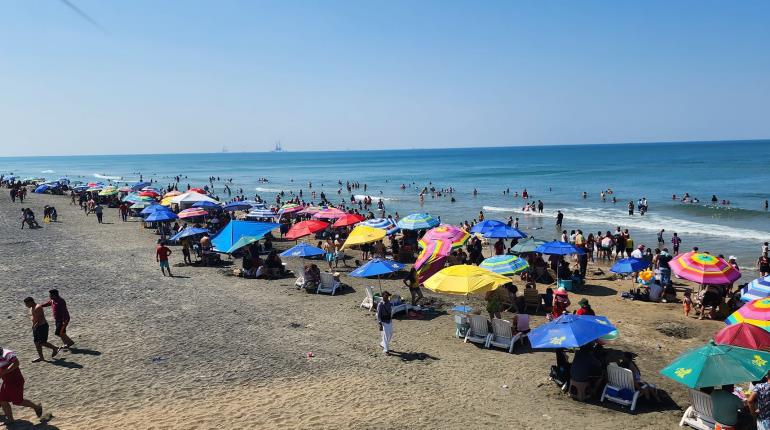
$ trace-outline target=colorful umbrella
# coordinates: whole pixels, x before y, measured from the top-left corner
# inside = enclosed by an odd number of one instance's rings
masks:
[[[759,278],[752,281],[745,287],[741,290],[741,300],[745,302],[756,300],[770,296],[770,276],[763,278]]]
[[[714,340],[716,344],[729,345],[750,349],[770,351],[770,332],[766,331],[761,328],[751,324],[745,323],[739,323],[726,326],[714,335]]]
[[[439,220],[426,213],[414,213],[416,214],[411,214],[400,219],[397,223],[398,227],[405,230],[417,230],[433,228],[440,224]]]
[[[358,214],[346,214],[343,216],[338,218],[332,226],[336,228],[346,227],[347,226],[356,224],[364,220],[365,218]]]
[[[172,191],[165,193],[163,196],[164,199],[170,197],[172,197],[183,194],[181,192],[176,190],[172,190]]]
[[[632,258],[625,258],[617,261],[610,269],[611,272],[622,274],[626,274],[631,273],[638,272],[649,267],[651,265],[647,260],[630,257]]]
[[[770,353],[727,345],[716,345],[712,340],[709,343],[699,348],[683,353],[670,364],[659,372],[660,373],[688,387],[695,389],[706,387],[713,387],[759,380],[765,376],[770,368]]]
[[[279,211],[282,213],[286,214],[298,212],[302,211],[305,207],[298,204],[292,203],[289,203],[282,205]]]
[[[153,204],[149,202],[140,201],[140,202],[133,203],[131,206],[128,207],[131,209],[143,209]]]
[[[495,220],[485,220],[475,224],[470,230],[470,233],[476,233],[483,234],[489,231],[494,228],[502,226],[507,226],[507,224],[501,221]]]
[[[287,257],[310,257],[319,256],[325,254],[324,250],[306,243],[300,243],[292,247],[281,253],[280,256]]]
[[[535,250],[541,245],[545,243],[545,241],[539,240],[531,237],[519,242],[511,248],[513,252],[521,254],[528,253],[536,252]]]
[[[170,207],[173,203],[173,201],[172,200],[177,196],[170,196],[172,197],[167,197],[163,198],[160,202],[160,205],[167,206],[165,207]]]
[[[298,212],[298,214],[315,214],[324,209],[318,206],[308,206]]]
[[[568,314],[564,314],[552,321],[532,329],[528,336],[533,349],[576,348],[585,345],[617,330],[606,317]]]
[[[452,250],[451,242],[447,241],[438,240],[430,242],[427,246],[423,248],[418,256],[414,266],[418,274],[418,282],[423,283],[434,274],[443,269],[446,265],[446,259],[450,254]]]
[[[103,190],[98,193],[98,195],[103,196],[109,196],[118,194],[119,192],[117,188],[104,188]]]
[[[387,234],[390,235],[395,234],[399,229],[395,221],[391,218],[376,218],[362,221],[361,225],[378,228],[386,230]]]
[[[519,257],[511,255],[497,255],[483,260],[479,267],[485,268],[501,275],[508,275],[520,273],[528,269],[529,267],[527,261]]]
[[[346,215],[346,212],[336,208],[326,208],[319,211],[313,215],[313,218],[318,219],[337,219],[342,217]]]
[[[720,285],[729,284],[737,280],[741,277],[741,273],[730,265],[723,259],[706,253],[689,252],[677,256],[669,262],[669,266],[674,274],[680,277],[700,284],[709,285]]]
[[[342,247],[344,249],[350,246],[364,244],[374,242],[383,239],[386,234],[385,230],[366,226],[358,225],[352,230]]]
[[[509,278],[497,274],[486,269],[475,266],[467,265],[456,265],[442,269],[424,282],[424,286],[432,291],[451,294],[464,295],[465,296],[476,293],[482,293],[496,289],[500,286],[510,282]]]
[[[198,188],[191,188],[187,191],[189,192],[193,192],[206,195],[209,194],[204,189]]]
[[[321,231],[327,228],[329,224],[325,222],[317,220],[307,220],[294,224],[290,229],[285,236],[286,239],[293,240],[316,233],[316,232]]]
[[[443,224],[428,231],[419,241],[419,246],[423,248],[427,246],[427,244],[433,241],[440,240],[450,242],[453,248],[462,247],[470,237],[470,234],[460,228],[445,224]]]
[[[504,238],[502,239],[524,238],[528,236],[523,232],[518,229],[504,225],[494,227],[490,229],[483,233],[483,237],[488,238]]]
[[[759,299],[746,304],[731,314],[725,321],[726,325],[735,324],[743,322],[755,325],[765,330],[770,331],[770,297],[767,298]]]
[[[278,214],[268,209],[252,209],[252,210],[248,212],[247,217],[248,218],[275,218]]]
[[[139,193],[137,194],[141,197],[147,197],[156,198],[160,195],[155,191],[147,190],[149,191],[142,191]]]
[[[207,216],[208,212],[204,209],[198,208],[190,208],[182,211],[177,214],[180,219],[192,218],[197,217]]]

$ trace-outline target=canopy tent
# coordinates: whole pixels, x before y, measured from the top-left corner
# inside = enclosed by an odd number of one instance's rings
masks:
[[[225,253],[239,240],[245,236],[262,237],[272,230],[280,226],[276,223],[252,222],[248,221],[232,220],[215,236],[211,240],[214,251]]]
[[[196,192],[189,191],[182,194],[171,198],[171,202],[179,205],[180,209],[184,209],[190,207],[196,203],[203,201],[207,201],[215,203],[219,203],[218,201],[204,194]]]

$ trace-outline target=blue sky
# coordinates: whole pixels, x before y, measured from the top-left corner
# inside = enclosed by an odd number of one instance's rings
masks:
[[[189,152],[219,151],[225,144],[230,151],[263,151],[280,139],[287,150],[304,150],[567,144],[769,138],[770,59],[770,1],[672,1],[541,1],[410,1],[128,1],[70,0],[106,28],[99,30],[57,0],[0,1],[0,155]]]

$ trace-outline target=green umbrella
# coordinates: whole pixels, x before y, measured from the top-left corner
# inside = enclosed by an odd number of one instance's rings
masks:
[[[770,371],[770,353],[728,345],[716,345],[712,340],[709,343],[699,348],[684,353],[663,369],[659,373],[691,388],[714,387],[731,384],[760,380]]]
[[[538,240],[532,237],[521,241],[519,241],[516,245],[512,247],[512,251],[519,254],[524,253],[528,253],[535,252],[535,248],[547,242],[540,240]]]
[[[232,245],[226,252],[226,254],[231,254],[240,249],[251,244],[260,240],[264,236],[242,236],[239,240]]]

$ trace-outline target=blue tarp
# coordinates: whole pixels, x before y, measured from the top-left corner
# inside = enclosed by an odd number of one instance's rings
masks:
[[[210,240],[215,251],[220,252],[225,252],[231,248],[242,236],[249,236],[260,237],[274,229],[278,228],[279,224],[275,223],[253,222],[248,221],[232,220],[215,236]]]

